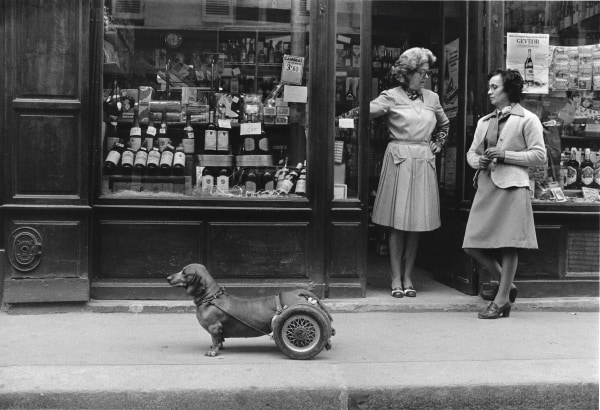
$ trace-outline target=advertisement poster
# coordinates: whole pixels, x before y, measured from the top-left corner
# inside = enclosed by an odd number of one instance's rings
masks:
[[[445,58],[444,88],[443,107],[446,114],[449,119],[455,118],[458,111],[458,69],[459,63],[458,59],[459,55],[459,40],[457,39],[444,46]]]
[[[517,70],[521,73],[525,82],[524,93],[547,94],[549,89],[548,85],[549,73],[550,48],[549,43],[549,34],[511,33],[507,33],[507,57],[506,68]]]

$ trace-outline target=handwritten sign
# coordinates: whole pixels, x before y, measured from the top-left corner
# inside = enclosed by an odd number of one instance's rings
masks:
[[[284,89],[284,102],[288,102],[305,103],[307,102],[307,87],[299,86],[286,86]]]
[[[304,62],[304,57],[294,56],[288,55],[284,55],[283,58],[281,81],[288,84],[301,84],[302,82]]]
[[[258,123],[241,123],[240,126],[240,135],[260,135],[261,133],[261,124],[260,122]]]
[[[340,118],[339,121],[339,128],[352,129],[354,128],[354,119],[352,118]]]
[[[231,120],[229,119],[218,119],[218,124],[219,128],[226,128],[231,129]]]

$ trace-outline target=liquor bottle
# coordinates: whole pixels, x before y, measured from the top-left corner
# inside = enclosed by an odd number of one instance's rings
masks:
[[[229,137],[229,131],[227,128],[223,128],[217,127],[217,137],[216,148],[217,154],[224,155],[228,155],[230,150]]]
[[[373,71],[379,71],[382,67],[382,62],[377,49],[377,46],[373,46],[373,50],[372,67]]]
[[[569,152],[561,152],[560,157],[559,179],[559,184],[562,189],[565,189],[567,178],[567,164],[570,154]]]
[[[145,131],[144,139],[145,139],[147,150],[151,150],[154,145],[154,141],[156,137],[157,131],[156,127],[154,126],[153,117],[153,113],[149,111],[148,124],[148,125]]]
[[[275,50],[273,46],[273,40],[270,40],[270,42],[268,46],[267,47],[267,62],[270,63],[274,63],[274,58]]]
[[[122,140],[120,138],[111,149],[107,155],[104,164],[104,170],[106,174],[115,174],[118,166],[121,159],[121,156],[125,148]]]
[[[269,155],[270,153],[270,146],[269,139],[264,129],[262,127],[260,136],[258,138],[258,152],[256,152],[260,155]]]
[[[183,144],[179,144],[179,145],[175,150],[173,158],[173,162],[172,169],[173,175],[181,176],[185,174],[186,156]]]
[[[292,190],[298,179],[300,174],[303,167],[301,162],[297,164],[296,168],[291,170],[284,176],[283,180],[277,189],[279,193],[289,194]]]
[[[174,147],[169,143],[161,153],[160,164],[160,170],[159,172],[163,175],[169,175],[173,164],[174,152]]]
[[[202,173],[202,193],[203,195],[207,195],[212,194],[214,186],[214,176],[211,168],[207,167],[205,167]]]
[[[528,55],[525,61],[524,66],[524,80],[526,84],[533,85],[534,81],[534,68],[533,61],[531,57],[531,49],[528,49]]]
[[[565,189],[578,189],[580,188],[579,184],[580,180],[580,165],[576,158],[577,158],[577,150],[574,146],[571,150],[570,158],[567,163],[567,179]]]
[[[257,153],[256,140],[256,136],[254,135],[244,135],[243,137],[242,150],[243,154],[241,155],[256,155]]]
[[[132,173],[133,169],[136,152],[131,147],[129,143],[126,148],[123,152],[121,158],[121,163],[122,173],[128,175]]]
[[[245,192],[256,192],[257,190],[257,177],[256,173],[254,169],[249,169],[244,172],[244,178],[243,185],[244,183]]]
[[[301,171],[297,182],[296,183],[295,193],[301,196],[306,196],[306,161],[304,161],[304,165]]]
[[[137,174],[143,174],[147,164],[148,158],[148,154],[147,141],[142,141],[142,145],[136,154],[134,162],[134,172]]]
[[[260,189],[266,191],[273,191],[274,189],[274,183],[273,176],[270,170],[266,169],[268,170],[265,170],[260,179]]]
[[[600,151],[598,151],[596,155],[596,161],[594,165],[594,183],[596,188],[600,188]]]
[[[209,113],[209,122],[204,134],[204,149],[203,154],[215,154],[217,149],[217,131],[216,127],[214,123],[214,112],[212,109]]]
[[[348,101],[354,101],[355,99],[355,97],[353,91],[353,80],[351,79],[349,79],[348,84],[348,89],[345,96],[345,100]]]
[[[162,117],[162,119],[159,131],[158,138],[158,146],[161,153],[163,152],[166,147],[170,142],[170,139],[168,135],[168,130],[166,118],[166,112],[163,112]]]
[[[248,63],[254,63],[256,55],[254,45],[254,40],[250,38],[248,54],[247,55],[247,59]]]
[[[119,140],[117,129],[118,124],[116,120],[107,124],[105,134],[105,139],[106,143],[105,150],[106,153],[110,152],[114,146]]]
[[[223,193],[225,193],[229,192],[229,173],[227,169],[226,168],[222,168],[219,172],[216,179],[216,186],[217,190]]]
[[[260,49],[260,50],[257,57],[257,61],[259,64],[264,63],[265,63],[267,58],[265,54],[263,49]]]
[[[120,116],[122,108],[121,97],[117,79],[117,75],[115,73],[113,81],[113,87],[110,95],[106,102],[105,106],[105,110],[108,116],[115,120]]]
[[[594,183],[594,165],[590,159],[591,152],[590,148],[585,148],[585,152],[583,161],[581,162],[580,171],[580,178],[581,186],[589,188],[593,187]]]
[[[184,128],[184,135],[182,139],[182,144],[184,153],[193,155],[195,152],[195,136],[193,127],[191,121],[191,114],[188,108],[186,106],[186,124]]]
[[[142,134],[140,125],[139,120],[139,108],[138,103],[134,103],[134,111],[133,124],[130,129],[129,138],[129,146],[135,153],[139,150],[141,146]]]
[[[160,149],[159,149],[157,140],[156,139],[153,146],[150,150],[148,154],[147,164],[146,165],[147,173],[151,175],[157,175],[160,163],[161,155]]]

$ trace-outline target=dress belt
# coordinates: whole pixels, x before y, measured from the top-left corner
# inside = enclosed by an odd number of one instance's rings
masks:
[[[389,141],[389,144],[409,145],[420,145],[429,146],[429,142],[425,141],[420,141],[402,140],[398,140],[394,139]]]

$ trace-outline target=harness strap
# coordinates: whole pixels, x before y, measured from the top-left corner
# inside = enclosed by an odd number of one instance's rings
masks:
[[[219,296],[224,294],[226,292],[225,291],[224,287],[221,287],[219,291],[212,295],[208,297],[207,297],[199,302],[200,305],[207,304],[218,298]]]
[[[248,327],[264,335],[268,336],[269,334],[247,323],[238,317],[226,311],[217,305],[210,301],[206,303],[208,303],[217,308],[226,314],[237,320]]]

